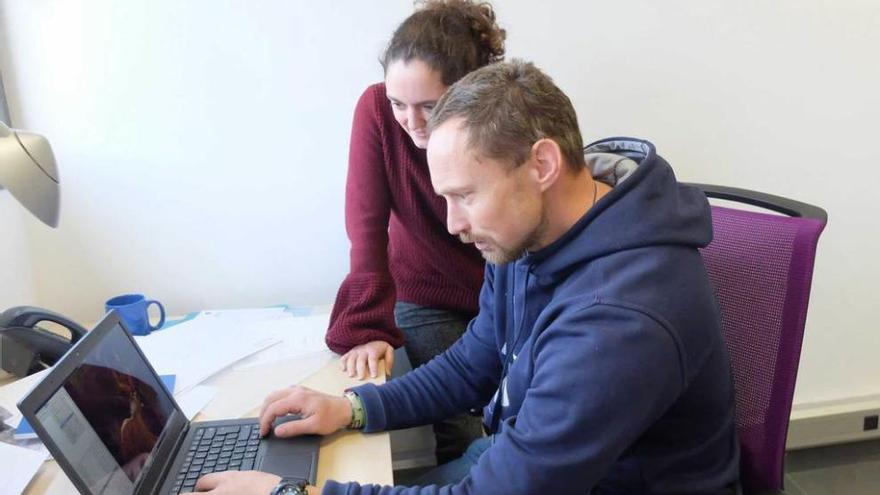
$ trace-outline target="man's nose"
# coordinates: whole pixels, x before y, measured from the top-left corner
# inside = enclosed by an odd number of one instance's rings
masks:
[[[468,226],[465,218],[459,208],[453,205],[447,205],[447,229],[451,235],[456,236],[466,231]]]

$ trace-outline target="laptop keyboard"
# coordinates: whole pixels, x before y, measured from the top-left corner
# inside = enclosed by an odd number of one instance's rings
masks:
[[[184,463],[178,472],[173,487],[169,493],[174,494],[193,491],[197,480],[203,475],[213,472],[235,470],[245,471],[253,469],[260,443],[259,424],[244,424],[214,427],[199,427],[195,432],[193,440],[185,457]]]

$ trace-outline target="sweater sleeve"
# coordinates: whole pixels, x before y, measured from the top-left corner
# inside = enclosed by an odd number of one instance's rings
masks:
[[[402,495],[503,493],[509,494],[560,493],[589,493],[605,475],[611,465],[670,405],[683,386],[678,347],[666,329],[654,319],[634,311],[608,306],[563,317],[545,330],[536,346],[534,375],[517,416],[505,420],[491,447],[481,456],[468,475],[459,484],[443,486],[405,487],[328,483],[323,494],[393,494]]]
[[[396,296],[395,286],[388,265],[388,231],[391,199],[388,182],[385,172],[384,133],[379,116],[377,91],[372,87],[366,90],[357,103],[352,129],[346,190],[345,218],[347,233],[351,244],[349,273],[339,288],[331,315],[325,341],[330,349],[341,354],[355,346],[376,340],[383,340],[398,348],[404,341],[403,335],[395,325],[393,313]]]
[[[446,351],[419,368],[379,387],[369,384],[354,388],[364,403],[367,421],[364,429],[366,433],[403,428],[430,423],[461,413],[471,408],[484,406],[497,388],[501,370],[501,363],[495,338],[492,312],[490,308],[493,298],[493,278],[491,265],[487,265],[484,283],[480,298],[480,312],[471,322],[463,336]]]

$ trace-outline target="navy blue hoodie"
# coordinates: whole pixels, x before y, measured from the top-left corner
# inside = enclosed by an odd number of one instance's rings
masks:
[[[566,233],[548,247],[505,265],[487,265],[478,314],[462,338],[445,353],[411,373],[380,387],[365,385],[355,389],[365,404],[368,432],[422,425],[486,404],[484,419],[494,434],[493,443],[460,484],[443,487],[383,487],[329,482],[323,493],[578,494],[703,494],[730,493],[738,478],[739,455],[733,416],[734,398],[729,361],[721,332],[718,308],[698,250],[712,240],[711,219],[707,200],[699,190],[677,183],[672,170],[648,142],[623,138],[600,141],[588,147],[585,155],[595,178],[615,186]]]

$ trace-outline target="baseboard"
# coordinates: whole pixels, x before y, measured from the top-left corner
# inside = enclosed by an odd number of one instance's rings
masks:
[[[880,438],[880,428],[878,428],[878,417],[880,417],[880,394],[862,397],[799,405],[793,406],[786,445],[786,450],[792,450],[827,445]]]

